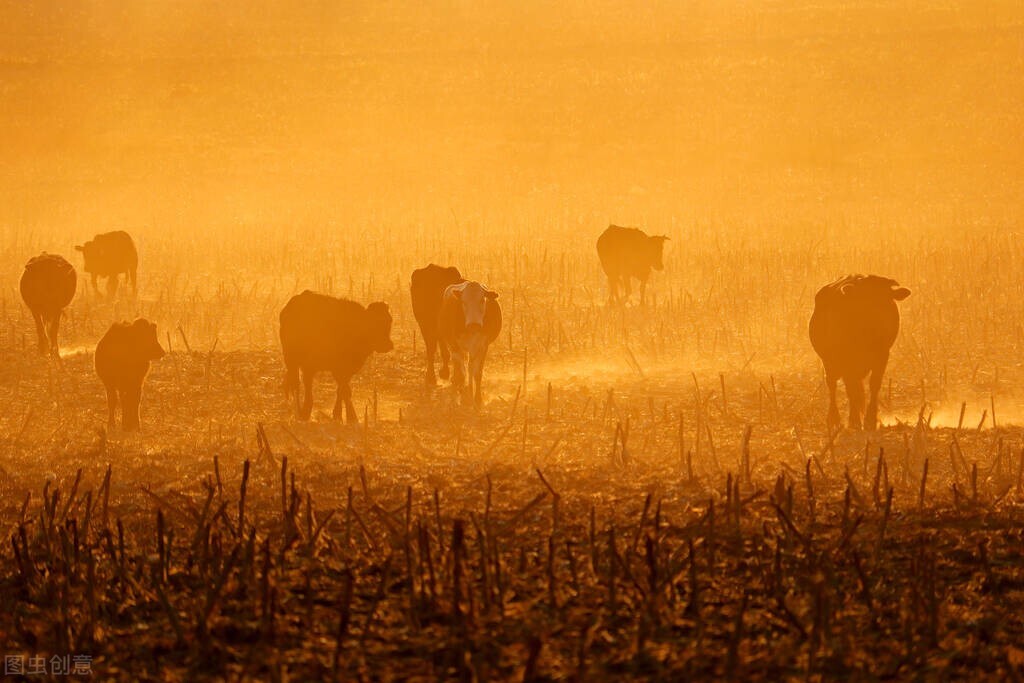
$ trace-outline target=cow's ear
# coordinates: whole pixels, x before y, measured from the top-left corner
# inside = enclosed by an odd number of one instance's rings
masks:
[[[82,245],[77,245],[73,248],[78,251],[84,251],[84,246]]]
[[[911,293],[910,289],[903,287],[898,287],[900,288],[894,289],[892,293],[894,300],[901,301],[907,298]]]
[[[840,293],[843,295],[847,295],[851,289],[853,285],[850,283],[846,284],[845,284],[840,287]]]
[[[663,241],[670,241],[670,237],[663,235],[658,237]]]
[[[488,299],[497,299],[498,297],[498,292],[489,290],[485,290],[485,297]]]

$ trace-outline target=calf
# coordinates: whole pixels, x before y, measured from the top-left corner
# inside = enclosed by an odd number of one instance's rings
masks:
[[[76,291],[77,277],[73,266],[61,256],[44,253],[28,261],[20,281],[20,290],[22,297],[32,314],[36,325],[39,351],[59,359],[58,338],[61,317],[63,310],[72,300]]]
[[[287,370],[285,384],[286,390],[295,395],[299,420],[308,420],[311,416],[313,396],[313,381],[316,373],[322,370],[331,371],[337,383],[337,398],[333,413],[334,420],[340,419],[344,405],[348,423],[359,423],[351,398],[350,380],[361,368],[372,352],[386,353],[394,348],[390,336],[392,320],[387,304],[380,302],[371,303],[366,308],[355,302],[307,291],[291,298],[280,313],[280,337]],[[303,401],[299,396],[299,374],[300,370],[305,387]]]
[[[497,300],[498,294],[475,281],[468,281],[449,286],[444,290],[438,324],[441,341],[451,348],[453,369],[451,385],[461,390],[463,403],[468,403],[471,399],[478,408],[482,401],[480,386],[483,366],[489,344],[498,337],[502,325],[501,310]],[[468,354],[469,369],[467,382],[465,359]]]
[[[106,389],[108,406],[108,428],[114,429],[116,407],[120,401],[122,412],[122,427],[124,431],[137,431],[140,427],[140,407],[143,385],[150,368],[150,362],[161,358],[166,354],[158,341],[156,324],[140,318],[131,323],[125,322],[114,323],[98,343],[95,352],[95,368]]]
[[[874,429],[877,421],[878,395],[891,348],[898,335],[900,319],[897,303],[912,293],[892,279],[871,275],[849,275],[822,287],[815,296],[815,304],[809,325],[810,342],[823,362],[830,399],[828,423],[830,429],[841,424],[836,398],[837,382],[841,377],[846,388],[850,406],[849,426],[853,429],[861,429],[863,413],[865,429]],[[869,374],[870,394],[865,413],[863,380]]]
[[[418,324],[425,344],[427,361],[426,384],[433,385],[436,381],[434,366],[435,354],[439,344],[442,363],[440,374],[441,379],[447,379],[449,375],[449,349],[444,340],[439,338],[438,319],[445,290],[448,286],[461,283],[465,281],[456,267],[443,267],[431,264],[413,272],[411,279],[411,293],[413,314]]]
[[[126,284],[130,283],[134,294],[137,294],[137,275],[138,257],[135,245],[130,235],[122,230],[97,235],[91,240],[74,248],[83,254],[85,272],[90,273],[94,292],[98,292],[97,278],[102,276],[107,278],[107,295],[112,298],[118,290],[120,274],[125,273]]]
[[[618,290],[619,284],[623,286],[625,293],[624,299],[628,299],[631,294],[631,277],[640,281],[640,302],[644,304],[647,281],[652,269],[659,271],[663,270],[663,245],[669,238],[665,236],[649,236],[639,229],[610,225],[600,236],[597,241],[597,249],[600,261],[609,283],[609,301],[613,303],[620,301]]]

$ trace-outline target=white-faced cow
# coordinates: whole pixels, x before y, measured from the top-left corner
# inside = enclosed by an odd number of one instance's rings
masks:
[[[644,304],[646,287],[651,270],[663,271],[663,245],[669,238],[665,236],[649,236],[639,229],[610,225],[600,236],[597,241],[597,249],[600,261],[609,283],[609,301],[613,303],[620,301],[618,289],[621,283],[625,291],[623,299],[628,299],[631,294],[631,279],[635,277],[640,283],[640,302]]]
[[[442,362],[439,375],[443,380],[449,377],[449,363],[450,355],[447,343],[439,337],[438,320],[444,291],[449,285],[461,283],[464,279],[456,267],[445,267],[432,264],[413,272],[411,278],[411,293],[413,313],[421,332],[426,349],[427,366],[426,375],[426,384],[433,386],[436,381],[434,367],[435,355],[439,345]]]
[[[467,281],[462,283],[448,286],[443,294],[439,319],[440,339],[451,348],[453,370],[452,375],[452,385],[461,391],[463,403],[468,403],[471,399],[477,408],[481,405],[482,399],[480,387],[483,367],[489,345],[498,337],[502,325],[501,310],[497,300],[498,294],[475,281]],[[468,378],[466,370],[466,359],[468,355]]]
[[[828,422],[830,429],[839,426],[840,418],[836,399],[837,381],[841,378],[846,388],[850,406],[849,426],[853,429],[860,429],[862,425],[868,429],[874,429],[877,421],[878,395],[891,348],[898,335],[900,318],[897,302],[907,298],[911,292],[894,280],[872,275],[848,275],[823,287],[816,293],[814,310],[809,323],[809,334],[812,346],[823,362],[830,399]],[[864,379],[870,374],[869,396],[865,412]]]
[[[59,359],[58,344],[59,327],[63,311],[73,298],[77,288],[77,275],[72,265],[60,255],[44,253],[27,261],[20,283],[20,292],[22,297],[32,314],[36,325],[39,351]]]
[[[383,353],[394,349],[390,338],[392,318],[386,303],[374,302],[365,307],[355,302],[307,291],[291,298],[280,313],[280,336],[287,373],[285,381],[286,390],[295,395],[298,417],[308,421],[312,410],[314,377],[318,371],[331,371],[337,383],[337,397],[333,413],[334,420],[340,420],[344,406],[348,423],[359,423],[351,398],[350,380],[373,352]],[[300,402],[299,389],[299,376],[300,370],[304,384],[304,393]]]

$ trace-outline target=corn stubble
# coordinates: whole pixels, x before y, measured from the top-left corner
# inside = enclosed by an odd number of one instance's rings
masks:
[[[288,3],[146,3],[142,9],[6,3],[0,74],[3,181],[0,185],[0,642],[5,655],[89,654],[99,680],[827,680],[1024,678],[1024,365],[1021,121],[1021,2],[781,3],[542,3]],[[826,388],[806,331],[816,288],[848,272],[880,273],[910,288],[881,394],[882,430],[828,433]],[[312,421],[299,424],[285,395],[277,316],[288,299],[306,288],[367,303],[386,300],[394,317],[394,351],[374,356],[352,382],[359,425],[332,424],[333,382],[317,384]],[[460,406],[447,387],[423,388],[424,346],[410,309],[409,274],[429,262],[451,264],[500,293],[505,325],[488,352],[479,413]],[[140,247],[139,297],[106,300],[81,287],[61,321],[61,364],[36,355],[33,323],[16,287],[29,255],[65,253],[100,230],[129,229]],[[153,365],[143,393],[141,434],[106,432],[103,388],[93,370],[93,347],[115,319],[154,320],[169,354]],[[594,241],[610,222],[668,236],[663,269],[650,276],[646,305],[611,306]]]
[[[344,471],[345,486],[321,503],[260,425],[253,450],[206,462],[180,490],[121,482],[116,465],[93,480],[81,470],[5,509],[6,536],[0,597],[10,618],[7,640],[15,650],[94,652],[94,666],[113,678],[155,677],[193,681],[220,672],[233,678],[308,679],[439,677],[465,680],[701,676],[772,679],[798,677],[1018,674],[1022,590],[1021,462],[986,433],[961,434],[908,426],[926,445],[903,459],[919,463],[908,472],[877,443],[865,447],[868,469],[818,453],[779,468],[757,456],[765,445],[747,425],[736,439],[735,472],[706,460],[696,476],[683,465],[626,459],[628,429],[615,421],[617,448],[598,468],[576,456],[551,457],[559,441],[538,452],[549,466],[524,466],[518,454],[490,459],[485,477],[475,468],[453,469],[442,491],[410,475],[416,465],[371,458]],[[972,466],[929,474],[929,455],[954,447]],[[668,443],[680,433],[674,416],[649,415],[643,429]],[[881,437],[898,452],[899,429]]]

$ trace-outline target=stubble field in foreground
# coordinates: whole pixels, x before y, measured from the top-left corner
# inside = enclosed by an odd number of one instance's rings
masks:
[[[174,354],[154,371],[149,394],[174,381],[197,413],[190,431],[177,434],[153,397],[145,416],[158,427],[136,438],[87,430],[73,448],[32,446],[14,429],[5,440],[2,601],[11,617],[4,638],[13,652],[87,652],[103,678],[192,680],[222,675],[230,679],[549,678],[673,677],[686,674],[774,679],[808,674],[865,678],[912,674],[1011,677],[1021,674],[1022,434],[1018,428],[931,428],[927,419],[828,440],[818,425],[824,402],[817,375],[725,380],[721,377],[667,373],[616,380],[609,388],[572,377],[518,396],[511,377],[492,380],[492,399],[480,415],[454,405],[448,391],[395,386],[379,368],[359,383],[380,397],[365,427],[294,423],[280,393],[255,391],[247,377],[265,367],[267,388],[276,386],[276,354]],[[65,392],[34,407],[21,431],[61,403],[87,402],[95,389],[80,378],[80,394]],[[62,383],[90,369],[83,353],[50,370]],[[409,349],[395,366],[418,377],[419,361]],[[231,399],[248,391],[253,399],[239,420]],[[22,395],[47,392],[23,378]],[[213,425],[237,420],[238,434]]]

